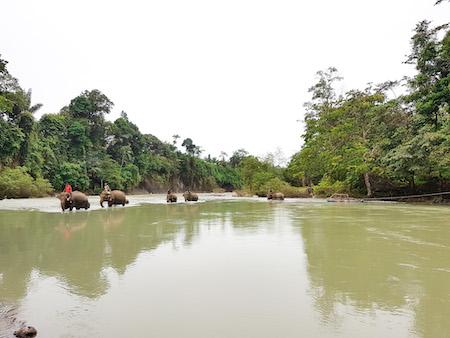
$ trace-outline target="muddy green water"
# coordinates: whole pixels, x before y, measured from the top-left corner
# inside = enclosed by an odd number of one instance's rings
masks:
[[[450,337],[450,207],[383,204],[349,204],[249,201],[238,200],[174,205],[159,204],[66,214],[31,211],[0,211],[0,302],[12,310],[16,318],[36,327],[40,337],[360,337]],[[10,337],[13,324],[8,327],[3,317],[3,336]]]

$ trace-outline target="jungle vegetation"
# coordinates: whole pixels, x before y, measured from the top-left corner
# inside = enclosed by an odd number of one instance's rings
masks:
[[[309,89],[313,99],[306,104],[304,144],[301,150],[294,155],[287,169],[292,181],[301,180],[305,183],[315,185],[315,192],[322,195],[329,195],[335,192],[344,192],[369,196],[444,191],[450,191],[450,32],[448,24],[434,27],[427,20],[418,23],[411,41],[411,53],[404,62],[414,65],[417,71],[415,76],[398,81],[390,81],[377,85],[369,84],[364,90],[351,90],[339,96],[334,89],[336,83],[342,79],[334,67],[317,73],[319,81]],[[395,89],[403,85],[404,95],[395,96]]]
[[[284,175],[285,169],[274,163],[273,155],[269,154],[263,159],[252,156],[243,149],[238,149],[228,159],[226,153],[222,153],[219,159],[209,156],[201,158],[202,150],[190,137],[180,142],[180,135],[173,135],[173,142],[164,142],[150,134],[142,134],[124,111],[114,122],[105,119],[115,104],[98,89],[84,91],[74,98],[56,114],[43,114],[38,120],[33,113],[42,108],[42,104],[31,105],[31,90],[25,91],[7,69],[7,61],[0,58],[0,145],[0,198],[33,197],[43,196],[63,189],[65,182],[69,182],[75,189],[90,193],[99,193],[104,182],[108,182],[111,188],[129,191],[138,188],[151,192],[164,192],[170,189],[174,191],[188,189],[195,191],[211,191],[218,189],[229,191],[244,188],[245,194],[265,196],[269,189],[280,190],[290,196],[298,196],[302,189],[293,187],[286,182]],[[178,148],[178,142],[184,151]]]
[[[98,193],[105,181],[113,188],[130,191],[136,188],[157,192],[186,189],[201,191],[211,191],[216,188],[231,190],[241,189],[242,194],[265,196],[269,189],[283,192],[287,196],[305,196],[306,187],[313,187],[315,194],[327,196],[337,192],[345,192],[355,195],[377,196],[450,190],[450,31],[447,24],[434,27],[427,20],[418,23],[411,41],[411,52],[404,62],[416,66],[415,76],[397,81],[390,81],[338,94],[335,89],[336,83],[342,79],[334,67],[317,73],[318,81],[310,89],[313,98],[306,105],[304,143],[285,168],[276,164],[270,156],[260,158],[251,155],[243,149],[236,150],[228,159],[224,152],[219,158],[201,157],[202,150],[190,137],[181,141],[179,135],[173,135],[173,142],[164,142],[150,134],[143,134],[124,112],[114,122],[106,119],[114,104],[107,96],[97,89],[83,91],[56,114],[44,114],[38,120],[33,113],[43,108],[41,103],[32,105],[31,90],[24,90],[7,69],[7,60],[0,59],[0,197],[19,197],[42,196],[54,191],[60,191],[66,182],[85,192]],[[179,141],[184,152],[177,147]]]
[[[108,97],[98,90],[86,90],[72,100],[56,114],[44,114],[37,120],[33,114],[41,108],[43,104],[31,105],[31,90],[27,91],[20,86],[18,80],[7,71],[7,60],[0,59],[0,197],[17,197],[42,196],[54,191],[61,191],[66,181],[79,190],[93,193],[97,193],[106,181],[112,188],[130,191],[137,187],[156,192],[162,192],[170,188],[209,191],[218,187],[228,190],[240,188],[242,183],[236,165],[230,162],[209,157],[205,159],[200,158],[201,148],[194,144],[191,138],[187,138],[182,142],[185,152],[179,150],[176,146],[179,136],[175,134],[173,143],[163,142],[153,135],[141,133],[136,125],[129,120],[125,111],[113,123],[105,119],[110,112],[114,104]]]

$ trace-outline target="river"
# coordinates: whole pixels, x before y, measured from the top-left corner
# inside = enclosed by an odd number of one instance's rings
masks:
[[[11,332],[22,322],[35,326],[39,337],[280,337],[446,337],[450,332],[450,212],[449,206],[415,205],[389,203],[336,204],[314,199],[275,201],[233,198],[229,195],[200,195],[200,203],[165,204],[163,195],[130,197],[130,206],[98,210],[98,198],[91,197],[92,210],[61,213],[56,199],[3,200],[0,205],[0,337],[11,337]]]

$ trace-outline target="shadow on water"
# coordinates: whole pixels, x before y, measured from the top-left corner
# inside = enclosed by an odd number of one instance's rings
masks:
[[[450,333],[450,322],[447,318],[450,311],[450,227],[448,221],[450,214],[449,210],[440,209],[435,214],[431,208],[408,206],[404,207],[392,206],[363,207],[357,206],[324,206],[314,208],[292,208],[291,213],[294,223],[303,238],[312,295],[318,313],[320,313],[324,322],[335,322],[337,318],[345,316],[341,305],[351,306],[361,313],[374,313],[379,310],[395,314],[407,312],[413,313],[415,334],[424,337],[442,337],[443,332]]]

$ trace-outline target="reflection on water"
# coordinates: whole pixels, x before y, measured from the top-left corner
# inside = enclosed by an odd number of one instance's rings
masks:
[[[380,205],[345,205],[228,201],[173,205],[152,205],[67,214],[15,211],[0,211],[0,302],[14,307],[18,318],[36,326],[43,337],[130,336],[185,337],[247,337],[350,336],[441,337],[450,330],[446,317],[450,310],[450,209],[424,206]],[[150,331],[141,332],[144,323]]]
[[[352,307],[351,311],[376,315],[381,312],[388,312],[400,318],[404,315],[412,315],[412,334],[423,337],[443,337],[450,332],[450,322],[446,319],[450,309],[450,235],[449,210],[441,208],[404,206],[377,206],[365,207],[349,205],[327,207],[320,210],[303,210],[302,216],[297,219],[298,229],[302,236],[308,264],[307,268],[316,309],[321,315],[325,322],[346,314],[341,305],[348,305]]]

